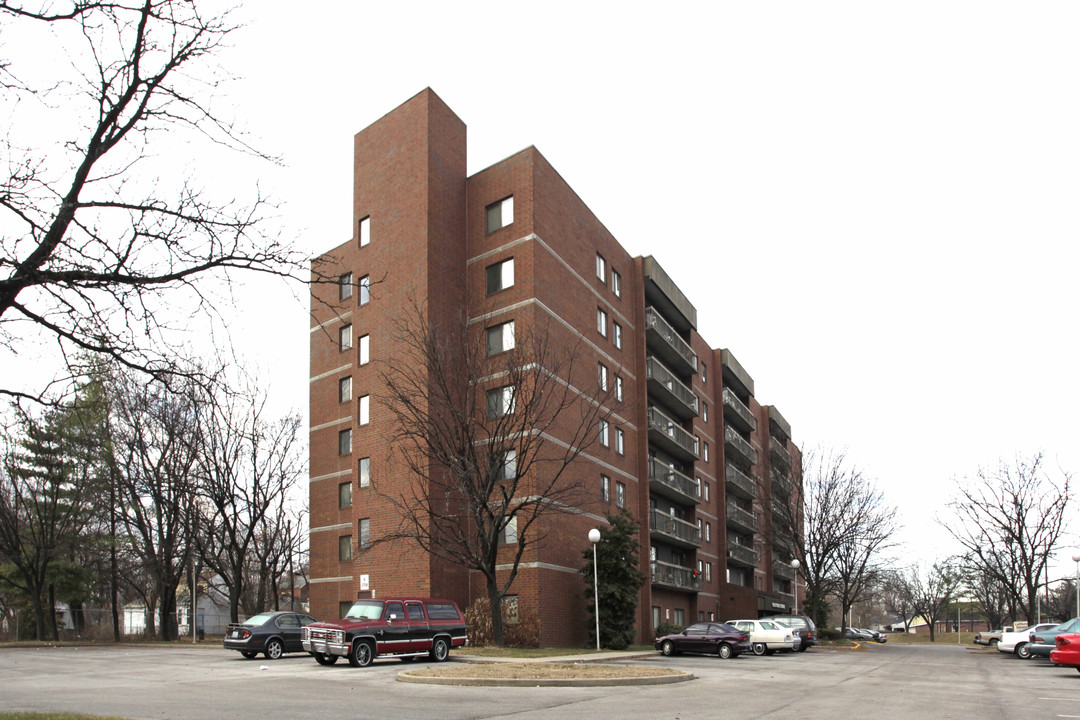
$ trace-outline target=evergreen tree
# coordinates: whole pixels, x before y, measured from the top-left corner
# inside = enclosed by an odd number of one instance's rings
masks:
[[[645,581],[645,574],[638,568],[638,527],[631,516],[624,510],[617,514],[608,513],[606,517],[609,527],[602,531],[601,541],[596,545],[597,579],[600,614],[600,645],[613,650],[625,650],[635,640],[635,624],[639,590]],[[594,595],[593,580],[593,548],[583,551],[585,565],[581,572],[586,578],[590,622],[589,631],[591,642],[596,643],[596,608],[593,604]]]

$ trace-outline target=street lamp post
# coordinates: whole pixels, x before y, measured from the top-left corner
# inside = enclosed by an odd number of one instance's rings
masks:
[[[1077,564],[1077,581],[1076,585],[1077,601],[1077,616],[1080,617],[1080,552],[1072,554],[1072,558]]]
[[[794,614],[798,615],[798,571],[801,565],[800,561],[796,558],[792,560],[791,565],[795,573],[793,584],[794,604]]]
[[[599,530],[595,528],[589,531],[588,538],[593,547],[594,561],[594,607],[596,638],[596,649],[600,652],[600,637],[598,591],[597,544],[601,539],[601,535]]]

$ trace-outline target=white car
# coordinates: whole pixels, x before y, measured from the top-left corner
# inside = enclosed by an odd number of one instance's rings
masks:
[[[790,628],[767,619],[756,619],[754,620],[733,620],[727,622],[740,630],[748,631],[750,635],[751,648],[755,655],[771,654],[777,650],[797,651],[801,642],[801,637]]]
[[[1023,659],[1027,659],[1031,656],[1027,646],[1030,641],[1030,634],[1055,627],[1058,623],[1043,623],[1010,632],[1003,632],[1001,638],[997,644],[997,650],[1003,653],[1014,654]]]

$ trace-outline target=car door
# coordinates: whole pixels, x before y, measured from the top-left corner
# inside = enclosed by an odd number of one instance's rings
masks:
[[[300,625],[297,614],[284,614],[275,619],[275,623],[282,638],[286,652],[294,652],[302,650],[300,632]]]
[[[399,653],[408,651],[409,643],[409,622],[401,602],[394,601],[386,603],[383,618],[386,626],[380,631],[378,653]]]
[[[758,623],[760,628],[759,632],[761,637],[761,641],[765,642],[770,649],[775,649],[786,646],[790,648],[790,639],[785,644],[785,637],[790,638],[791,634],[790,630],[784,628],[773,622],[763,620]]]
[[[682,651],[688,652],[701,653],[709,652],[708,645],[708,639],[706,635],[707,630],[707,626],[703,624],[697,624],[689,626],[685,629],[681,640],[677,643]]]
[[[409,623],[409,651],[418,652],[429,651],[432,646],[432,633],[422,603],[418,602],[406,602],[406,613]]]

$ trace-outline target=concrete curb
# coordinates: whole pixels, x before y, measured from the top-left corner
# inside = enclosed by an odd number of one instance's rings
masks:
[[[601,687],[654,685],[671,684],[696,679],[692,673],[686,672],[665,675],[618,678],[561,678],[557,679],[481,678],[422,676],[413,674],[418,671],[402,671],[395,676],[398,682],[441,685],[487,687]]]

